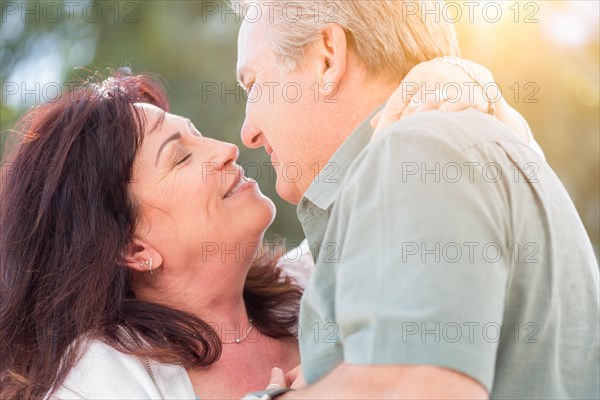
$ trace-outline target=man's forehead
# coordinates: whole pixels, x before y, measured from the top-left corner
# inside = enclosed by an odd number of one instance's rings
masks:
[[[238,54],[242,53],[246,54],[255,47],[260,44],[259,28],[257,23],[250,23],[245,21],[241,24],[238,36]]]
[[[248,73],[248,70],[259,61],[260,57],[259,56],[262,52],[264,36],[260,35],[259,28],[257,23],[251,23],[244,21],[241,26],[238,36],[238,46],[237,69],[238,77]]]

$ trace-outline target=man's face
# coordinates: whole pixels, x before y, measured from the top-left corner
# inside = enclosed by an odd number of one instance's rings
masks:
[[[246,115],[241,135],[243,143],[250,148],[264,147],[272,162],[277,174],[276,190],[284,200],[294,204],[298,203],[322,166],[317,165],[321,159],[317,137],[324,118],[323,101],[318,99],[318,92],[316,88],[316,71],[312,70],[309,63],[296,72],[288,73],[277,67],[276,58],[267,41],[265,31],[268,27],[268,21],[254,23],[244,22],[240,30],[238,41],[238,55],[237,72],[240,83],[248,92]]]

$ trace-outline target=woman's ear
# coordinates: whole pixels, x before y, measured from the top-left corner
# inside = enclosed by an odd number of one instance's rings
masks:
[[[149,272],[153,273],[154,271],[162,266],[162,256],[151,246],[144,240],[135,238],[133,242],[129,243],[126,247],[123,256],[123,264],[134,271],[143,272]]]
[[[314,45],[314,49],[316,50],[318,59],[317,70],[317,81],[319,85],[320,94],[326,98],[331,97],[338,92],[340,83],[346,72],[348,52],[348,44],[345,31],[341,26],[334,24],[323,30]]]

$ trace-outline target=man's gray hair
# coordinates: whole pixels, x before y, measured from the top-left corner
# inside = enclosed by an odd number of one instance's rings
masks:
[[[290,72],[301,67],[305,50],[318,37],[319,33],[332,24],[338,24],[346,31],[349,42],[370,75],[402,79],[412,67],[421,62],[448,55],[459,56],[459,49],[453,25],[436,15],[422,11],[441,10],[442,0],[303,0],[299,1],[279,0],[231,0],[232,5],[239,15],[246,18],[246,23],[259,22],[253,19],[259,15],[255,8],[260,7],[260,19],[268,19],[269,26],[267,34],[281,67]]]

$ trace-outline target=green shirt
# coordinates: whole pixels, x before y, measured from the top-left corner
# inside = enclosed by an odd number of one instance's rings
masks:
[[[317,266],[301,302],[300,347],[305,380],[312,384],[341,363],[391,365],[414,364],[443,366],[463,373],[482,383],[494,398],[600,398],[599,273],[592,246],[574,206],[562,184],[546,162],[496,119],[472,110],[456,113],[429,112],[407,118],[389,127],[370,144],[372,132],[367,120],[345,141],[307,191],[297,210]]]

